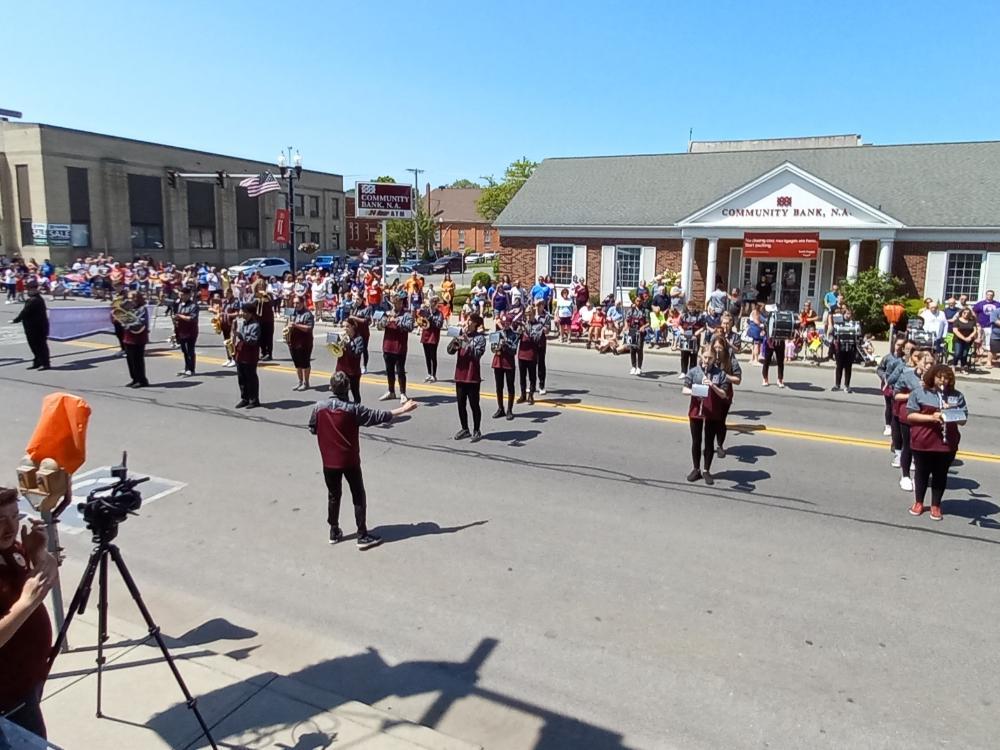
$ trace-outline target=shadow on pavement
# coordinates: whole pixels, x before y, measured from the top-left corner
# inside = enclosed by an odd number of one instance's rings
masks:
[[[712,476],[717,481],[729,481],[734,483],[733,489],[742,491],[751,492],[756,491],[756,483],[771,478],[771,474],[762,470],[728,470],[721,472],[713,472]]]
[[[262,402],[262,407],[270,409],[287,410],[310,406],[314,405],[317,401],[313,400],[308,400],[286,399],[286,400],[267,402]]]
[[[482,440],[501,442],[506,442],[513,447],[518,447],[542,434],[540,430],[511,430],[509,431],[485,433]]]
[[[826,390],[823,387],[817,386],[807,382],[791,382],[785,381],[786,387],[790,390],[800,392],[822,392]]]
[[[729,412],[729,416],[739,416],[749,420],[758,420],[764,417],[772,415],[774,412],[767,410],[733,410]]]
[[[1000,529],[1000,520],[991,517],[1000,512],[1000,508],[997,504],[980,499],[975,498],[967,500],[943,500],[941,504],[942,512],[947,516],[955,516],[969,519],[971,524],[979,527],[994,530]]]
[[[446,527],[442,527],[435,522],[429,521],[407,524],[395,524],[379,526],[372,531],[382,538],[384,544],[401,541],[422,536],[452,534],[474,527],[487,524],[489,520],[481,520],[461,525]]]
[[[533,750],[561,750],[565,748],[585,748],[589,750],[624,750],[623,735],[479,685],[479,671],[500,642],[493,638],[483,638],[465,661],[413,661],[392,665],[387,663],[376,649],[369,647],[364,653],[318,662],[286,676],[299,684],[318,689],[307,700],[258,702],[263,711],[238,710],[223,719],[226,735],[215,737],[220,742],[230,737],[276,733],[275,725],[287,730],[353,699],[373,706],[387,699],[436,693],[436,698],[420,717],[414,718],[418,723],[435,729],[452,706],[470,698],[489,703],[499,708],[529,715],[540,723]],[[248,686],[254,694],[264,689],[282,695],[281,677],[277,677],[264,688],[258,681],[250,685],[242,681],[197,697],[200,705],[233,705],[245,703]],[[163,737],[173,736],[171,727],[180,722],[194,722],[185,703],[179,703],[152,717],[147,726]],[[322,731],[303,747],[301,735],[296,747],[317,748],[333,740]]]
[[[739,445],[726,448],[727,456],[735,458],[741,463],[746,463],[751,464],[756,463],[761,458],[775,456],[777,451],[768,447],[753,445]]]
[[[515,411],[514,414],[516,419],[529,419],[535,423],[544,423],[550,419],[560,416],[562,412],[556,411],[537,411],[519,412]]]

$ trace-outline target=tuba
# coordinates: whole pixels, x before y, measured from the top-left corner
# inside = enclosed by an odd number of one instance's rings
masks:
[[[211,319],[213,330],[216,334],[221,334],[222,330],[221,319],[221,315],[217,312]]]
[[[139,333],[144,326],[142,320],[138,314],[133,310],[125,306],[124,302],[120,299],[116,299],[112,304],[111,313],[111,317],[114,322],[130,332]]]

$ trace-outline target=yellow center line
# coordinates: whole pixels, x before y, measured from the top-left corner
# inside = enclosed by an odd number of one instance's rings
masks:
[[[732,430],[753,430],[780,437],[858,447],[871,447],[885,449],[888,444],[883,440],[879,440],[757,424],[741,424],[728,424]],[[687,424],[688,416],[578,403],[566,403],[544,399],[535,399],[535,405],[544,405],[569,411],[679,424]],[[453,387],[430,384],[408,383],[407,390],[411,391],[444,394],[454,394]],[[1000,464],[1000,455],[980,452],[959,451],[958,458]],[[67,345],[92,349],[118,349],[117,345],[83,340],[62,342]],[[266,361],[260,365],[263,370],[294,374],[298,373],[294,367]],[[149,354],[153,356],[181,359],[182,353],[175,351],[156,351]],[[221,365],[225,363],[225,359],[198,354],[198,361],[207,363]],[[371,385],[381,384],[385,380],[372,376],[362,377],[362,382]],[[313,369],[310,374],[324,378],[331,378],[332,372]],[[483,399],[491,399],[491,394],[482,394]]]

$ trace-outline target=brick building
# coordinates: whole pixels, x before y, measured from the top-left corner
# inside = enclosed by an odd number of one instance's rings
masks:
[[[1000,287],[1000,142],[865,146],[857,136],[695,144],[686,154],[548,159],[542,162],[495,223],[502,236],[501,271],[525,280],[551,274],[557,285],[568,284],[574,275],[587,277],[589,287],[603,295],[630,288],[664,270],[679,272],[683,288],[695,299],[704,300],[715,282],[752,290],[763,275],[774,284],[770,302],[797,310],[809,298],[815,304],[831,284],[874,266],[903,280],[906,295],[940,298],[961,293],[980,299],[986,290]]]
[[[498,252],[499,246],[498,234],[492,224],[481,217],[476,210],[476,203],[483,191],[478,188],[439,188],[429,192],[424,199],[430,216],[441,212],[436,218],[438,228],[435,234],[435,246],[439,253],[461,252],[465,253],[478,252]]]
[[[356,214],[354,190],[352,189],[347,192],[345,200],[346,204],[346,215],[347,249],[349,253],[355,254],[374,249],[379,248],[379,232],[381,221],[377,219],[365,218],[358,218]]]
[[[19,254],[64,264],[78,256],[104,251],[121,258],[144,255],[180,264],[195,262],[230,265],[248,257],[275,254],[287,258],[287,247],[273,242],[274,209],[286,206],[286,192],[277,190],[252,199],[235,179],[225,179],[222,187],[213,180],[179,180],[171,187],[167,170],[196,173],[225,172],[255,174],[268,170],[278,176],[276,165],[228,156],[46,125],[0,121],[0,254]],[[296,244],[313,241],[327,254],[342,252],[344,190],[341,175],[304,170],[295,185]],[[296,260],[303,263],[309,256],[299,253]]]

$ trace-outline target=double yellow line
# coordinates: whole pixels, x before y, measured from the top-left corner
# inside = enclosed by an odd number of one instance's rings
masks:
[[[772,436],[847,446],[886,449],[886,441],[764,425],[730,424],[730,429],[760,431]],[[543,399],[536,399],[536,405],[543,405],[569,411],[687,425],[688,417],[655,412],[632,410],[578,403],[572,404]],[[454,394],[453,387],[431,384],[408,383],[407,391],[445,394]],[[962,459],[992,463],[1000,463],[1000,455],[980,452],[960,451],[957,456]],[[67,345],[91,349],[118,349],[116,345],[82,340],[63,342]],[[261,364],[261,368],[268,371],[296,374],[296,368],[267,361]],[[221,365],[227,361],[218,357],[205,356],[198,353],[199,362]],[[151,355],[182,359],[181,353],[173,351],[155,351]],[[333,373],[313,368],[312,375],[328,379]],[[362,378],[362,382],[374,385],[381,383],[382,379],[368,376]]]

